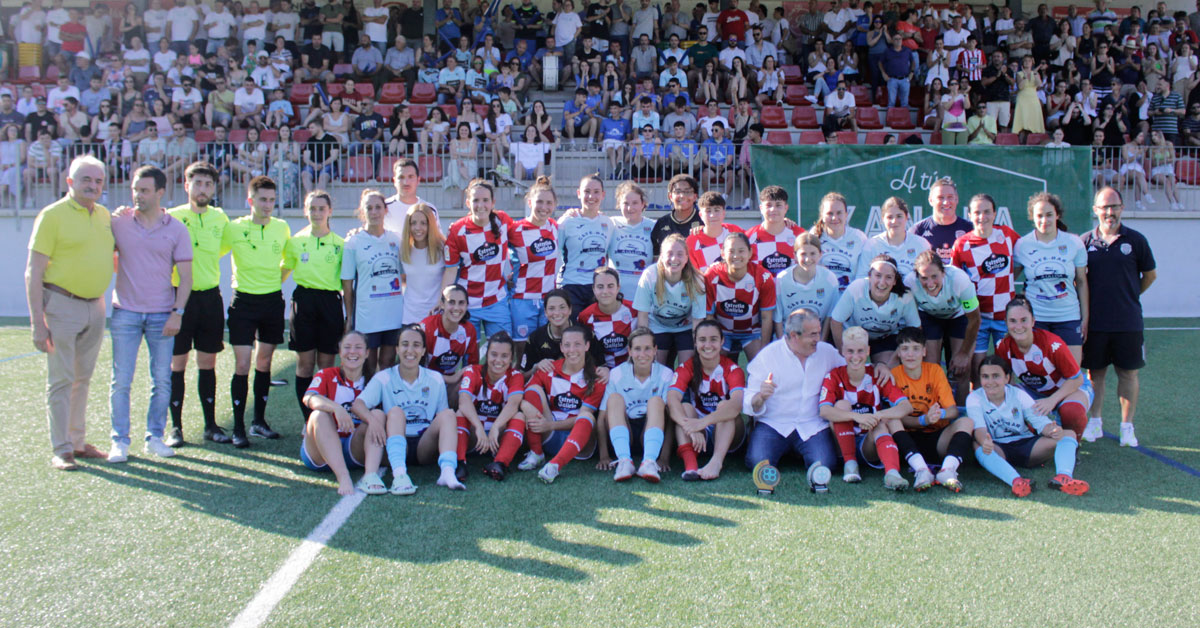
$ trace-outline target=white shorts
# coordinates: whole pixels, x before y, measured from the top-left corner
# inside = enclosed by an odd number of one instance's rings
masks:
[[[1151,176],[1165,176],[1174,177],[1175,171],[1173,164],[1162,165],[1153,167],[1151,171]]]
[[[623,147],[627,144],[623,141],[619,140],[608,139],[604,139],[602,145],[605,150],[611,149],[615,150]]]
[[[1120,166],[1119,173],[1120,175],[1124,175],[1129,172],[1136,172],[1144,175],[1145,172],[1141,163],[1139,162],[1132,162],[1128,163],[1124,163]]]

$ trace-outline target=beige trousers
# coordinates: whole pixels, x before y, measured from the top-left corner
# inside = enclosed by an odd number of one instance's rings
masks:
[[[47,412],[52,448],[57,456],[80,450],[85,446],[86,406],[90,383],[105,331],[105,308],[103,299],[87,302],[46,290],[44,296],[45,319],[51,335],[54,350],[47,355]]]

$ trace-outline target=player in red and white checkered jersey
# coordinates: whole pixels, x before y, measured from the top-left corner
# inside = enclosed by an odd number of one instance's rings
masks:
[[[355,489],[349,473],[349,466],[362,466],[369,456],[374,456],[377,461],[381,459],[383,448],[378,444],[370,445],[365,437],[366,427],[349,409],[366,385],[365,367],[367,354],[367,338],[362,332],[350,331],[339,342],[340,367],[330,367],[317,372],[303,396],[303,403],[312,411],[306,424],[300,452],[301,461],[312,470],[332,470],[338,482],[338,494],[351,495]]]
[[[1087,412],[1094,400],[1094,392],[1090,381],[1083,373],[1066,343],[1062,338],[1047,330],[1036,328],[1031,305],[1024,297],[1018,296],[1011,301],[1006,310],[1007,336],[997,345],[996,354],[1009,361],[1013,376],[1035,400],[1034,409],[1040,416],[1049,416],[1057,410],[1063,427],[1074,431],[1077,436],[1087,427]]]
[[[574,324],[563,332],[560,344],[563,358],[554,362],[550,371],[537,370],[527,386],[521,409],[526,418],[528,430],[527,435],[530,452],[519,466],[520,470],[531,470],[541,463],[547,453],[553,453],[553,457],[539,472],[539,478],[548,483],[552,483],[566,464],[576,457],[590,444],[597,414],[606,386],[596,378],[596,367],[589,354],[589,330]],[[584,458],[592,456],[590,450]]]
[[[620,293],[620,274],[612,267],[601,267],[594,272],[593,291],[597,302],[588,306],[580,313],[578,322],[592,332],[594,342],[600,343],[604,350],[604,366],[612,369],[629,359],[628,347],[628,337],[636,326],[637,317],[629,301],[617,300]]]
[[[424,360],[424,366],[441,374],[447,386],[447,398],[452,407],[456,407],[458,386],[463,374],[459,367],[465,368],[478,362],[477,332],[475,326],[466,320],[467,302],[466,289],[457,284],[443,288],[441,302],[442,312],[425,318],[420,324],[425,336],[426,354]]]
[[[457,443],[458,468],[466,470],[466,455],[469,447],[474,446],[476,453],[494,453],[493,461],[484,466],[484,473],[496,480],[503,480],[515,454],[524,441],[525,423],[520,407],[523,397],[525,380],[523,374],[513,367],[514,343],[507,334],[500,332],[489,338],[485,363],[470,366],[464,372],[459,388],[459,401],[457,415]]]
[[[736,225],[724,223],[726,204],[724,197],[718,193],[709,191],[703,194],[698,201],[698,205],[703,227],[700,231],[689,235],[686,240],[689,258],[699,273],[703,274],[710,265],[721,259],[721,248],[730,233],[744,231]]]
[[[1006,333],[1004,310],[1014,295],[1013,256],[1019,235],[1009,227],[995,225],[996,207],[993,199],[985,194],[977,194],[970,200],[968,215],[974,226],[973,231],[958,238],[951,249],[952,264],[965,270],[975,286],[980,305],[981,321],[972,362],[973,382],[977,385],[979,364],[993,344],[999,342]]]
[[[695,354],[676,368],[674,380],[668,394],[668,406],[671,418],[676,422],[675,433],[678,444],[676,451],[683,461],[685,469],[681,477],[686,481],[711,480],[719,477],[726,454],[740,445],[745,435],[744,423],[741,418],[746,375],[736,362],[722,355],[723,333],[719,324],[711,319],[704,319],[693,330]],[[712,456],[704,467],[699,467],[697,453],[712,450]]]
[[[787,223],[788,195],[782,187],[773,185],[765,188],[759,194],[759,207],[764,221],[746,232],[751,246],[751,260],[769,272],[773,276],[795,264],[795,240],[804,230],[798,225]]]
[[[705,273],[707,312],[719,322],[724,331],[723,351],[734,360],[744,349],[748,360],[753,359],[773,334],[773,311],[776,306],[775,280],[769,272],[749,260],[751,252],[747,235],[735,232],[726,240],[723,248],[724,260],[711,266]]]
[[[468,314],[475,327],[489,336],[496,331],[504,331],[511,334],[511,316],[507,300],[507,276],[509,272],[508,227],[513,221],[505,212],[494,209],[494,192],[491,185],[477,178],[469,184],[465,194],[468,214],[451,224],[446,239],[445,272],[443,278],[443,287],[456,282],[465,287],[468,295]]]
[[[870,354],[868,333],[862,327],[849,327],[843,334],[841,352],[847,365],[834,368],[824,378],[819,405],[820,416],[829,422],[844,460],[843,479],[847,482],[861,482],[858,466],[859,453],[868,464],[880,463],[885,470],[884,486],[892,490],[903,490],[910,485],[900,474],[900,452],[919,474],[915,483],[919,491],[932,485],[934,477],[911,438],[904,430],[901,420],[912,412],[912,407],[903,391],[889,380],[881,384],[875,378],[874,367],[868,364]]]
[[[547,178],[542,177],[531,186],[525,197],[529,216],[508,226],[508,236],[510,245],[517,256],[519,264],[516,281],[509,303],[513,332],[512,337],[517,343],[516,350],[519,355],[531,333],[545,323],[543,298],[546,293],[556,288],[558,266],[561,254],[558,224],[552,217],[557,206],[556,195]]]

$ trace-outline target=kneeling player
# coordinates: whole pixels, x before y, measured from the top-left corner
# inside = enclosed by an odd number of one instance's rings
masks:
[[[597,439],[602,439],[605,426],[616,461],[614,480],[619,482],[629,479],[635,474],[630,442],[641,442],[643,458],[636,471],[637,476],[654,483],[660,482],[659,470],[667,468],[668,453],[663,455],[664,432],[667,394],[674,377],[673,370],[655,361],[657,350],[652,332],[647,328],[638,328],[629,337],[629,360],[611,370],[600,409]],[[600,442],[600,469],[611,468],[606,444]]]
[[[1037,412],[1032,397],[1023,390],[1008,383],[1011,370],[1008,361],[999,355],[992,355],[983,359],[980,369],[981,387],[968,395],[967,412],[975,427],[976,457],[984,468],[1010,486],[1014,495],[1021,497],[1029,495],[1033,488],[1029,479],[1020,476],[1013,465],[1029,468],[1041,465],[1053,456],[1057,472],[1048,485],[1071,495],[1082,495],[1090,489],[1087,482],[1073,478],[1078,442],[1076,432],[1062,428]]]
[[[677,451],[684,463],[682,477],[685,481],[712,480],[719,477],[725,456],[729,451],[740,447],[745,435],[745,425],[741,415],[745,382],[744,372],[733,360],[721,354],[725,336],[718,322],[705,318],[693,330],[695,353],[675,370],[675,378],[668,395],[669,414],[676,424],[675,433],[678,444]],[[703,469],[698,466],[697,453],[702,453],[711,448],[712,456]]]
[[[393,476],[390,492],[396,495],[412,495],[417,489],[406,473],[409,460],[419,464],[427,464],[435,459],[441,471],[437,484],[453,489],[465,489],[464,485],[455,477],[456,422],[454,412],[449,409],[442,377],[436,372],[419,365],[426,351],[424,331],[415,324],[401,329],[397,364],[374,375],[352,407],[354,414],[367,425],[367,439],[371,446],[384,446]],[[380,461],[367,459],[364,464],[365,473],[361,482],[368,494],[382,493],[384,486],[378,473]]]
[[[494,453],[493,461],[484,466],[483,473],[498,481],[504,480],[514,456],[524,442],[525,424],[523,415],[519,412],[524,391],[524,375],[513,367],[514,341],[506,332],[501,331],[492,335],[488,341],[485,364],[469,366],[464,372],[460,383],[457,419],[457,455],[460,480],[466,477],[466,453],[473,444],[476,453]]]
[[[927,341],[921,328],[909,327],[901,330],[897,337],[897,351],[901,364],[892,369],[896,384],[906,395],[913,408],[912,414],[902,419],[902,423],[912,439],[919,453],[930,460],[943,459],[935,481],[951,491],[960,492],[963,488],[956,472],[964,458],[971,454],[973,423],[969,418],[960,417],[949,382],[941,366],[925,361]],[[917,491],[926,488],[916,484]]]
[[[850,483],[861,482],[858,461],[859,452],[867,463],[878,468],[877,463],[885,469],[884,486],[891,490],[904,491],[910,484],[900,475],[900,443],[906,457],[917,472],[916,484],[927,488],[932,482],[932,475],[901,424],[901,419],[911,413],[913,407],[901,390],[890,382],[876,383],[873,366],[868,365],[869,345],[867,332],[860,327],[850,327],[842,335],[842,353],[847,365],[834,368],[825,376],[819,409],[820,416],[830,422],[844,460],[843,481]]]

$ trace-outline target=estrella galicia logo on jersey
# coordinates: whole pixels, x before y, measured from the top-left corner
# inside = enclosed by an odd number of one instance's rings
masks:
[[[498,416],[501,409],[499,404],[489,399],[476,402],[476,410],[479,415],[494,418]]]
[[[570,413],[578,411],[582,406],[581,400],[574,394],[567,392],[555,396],[555,405],[561,412]]]
[[[1009,261],[1009,257],[998,253],[994,253],[982,262],[980,266],[984,273],[991,274],[996,274],[1008,267]]]
[[[444,373],[453,373],[460,359],[459,356],[451,352],[447,352],[437,356],[434,367],[437,370]],[[422,392],[428,392],[428,388],[426,390]]]
[[[491,242],[487,242],[474,250],[472,255],[475,261],[480,262],[485,262],[494,258],[499,254],[499,246],[495,243]]]
[[[1018,378],[1026,387],[1034,391],[1041,390],[1046,383],[1046,377],[1028,372],[1019,375]]]
[[[711,412],[715,410],[717,406],[722,400],[721,396],[715,393],[709,392],[703,392],[698,395],[700,404],[707,412]]]
[[[533,242],[530,246],[530,249],[533,254],[537,256],[544,257],[553,254],[557,245],[554,240],[548,238],[542,237]]]
[[[726,314],[732,317],[740,317],[745,315],[748,310],[748,305],[739,301],[733,300],[729,300],[721,302],[722,309]]]
[[[855,402],[852,406],[851,411],[855,413],[864,414],[870,414],[873,410],[872,406],[859,402]]]
[[[764,257],[761,262],[761,266],[773,275],[787,268],[791,263],[791,259],[785,255],[775,252]]]
[[[613,353],[621,351],[626,347],[627,342],[627,338],[617,333],[612,333],[602,338],[601,342],[606,352]]]

